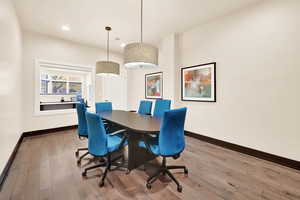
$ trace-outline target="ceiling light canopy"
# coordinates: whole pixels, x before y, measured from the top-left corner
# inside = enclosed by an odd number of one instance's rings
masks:
[[[121,46],[123,48],[127,45],[125,43],[121,43],[120,47]]]
[[[149,44],[145,43],[143,43],[143,0],[141,0],[141,38],[139,43],[131,43],[125,46],[124,51],[124,63],[125,67],[129,68],[146,67],[157,67],[158,65],[158,49],[155,47]]]
[[[60,28],[64,31],[70,31],[70,27],[68,25],[64,25]]]
[[[107,76],[107,75],[111,75],[115,76],[120,74],[120,67],[118,63],[111,61],[109,61],[109,32],[111,31],[111,27],[105,27],[105,29],[107,32],[107,60],[105,61],[98,61],[96,64],[96,75]]]

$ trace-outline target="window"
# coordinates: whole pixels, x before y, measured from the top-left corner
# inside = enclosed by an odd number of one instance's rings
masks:
[[[66,82],[56,81],[52,81],[52,90],[51,94],[67,94],[67,84]]]
[[[41,80],[41,94],[43,95],[48,94],[48,85],[49,81],[47,80]]]
[[[75,76],[74,76],[70,71],[68,76],[68,72],[64,71],[64,72],[59,71],[55,71],[47,69],[41,74],[40,93],[42,95],[82,95],[83,77],[79,75]],[[64,73],[64,75],[60,75],[60,73]]]
[[[82,90],[82,83],[74,82],[69,82],[69,93],[72,94],[81,94]]]
[[[35,109],[34,111],[36,115],[52,114],[65,113],[75,113],[76,104],[79,100],[79,98],[83,98],[89,105],[94,105],[94,76],[91,75],[94,73],[93,68],[64,64],[59,64],[46,61],[37,60],[36,65],[36,79],[35,83],[36,87],[35,100]]]

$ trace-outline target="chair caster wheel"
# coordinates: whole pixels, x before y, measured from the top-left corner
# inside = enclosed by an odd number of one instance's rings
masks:
[[[177,188],[177,191],[181,193],[183,188],[182,187],[180,184]]]
[[[79,151],[75,152],[75,156],[78,157],[79,156],[79,152],[77,152]]]
[[[186,174],[187,176],[188,172],[188,169],[185,168],[184,170],[184,174]]]
[[[85,177],[87,176],[87,174],[85,170],[83,173],[82,171],[82,176]]]
[[[100,180],[99,187],[103,187],[104,185],[104,183],[105,182],[101,181]]]
[[[148,190],[149,188],[149,191],[152,187],[151,184],[147,183],[146,186]]]

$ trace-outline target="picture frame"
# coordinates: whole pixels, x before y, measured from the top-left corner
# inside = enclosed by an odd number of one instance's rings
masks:
[[[163,72],[154,72],[156,73],[145,74],[145,98],[148,99],[162,99],[163,97]]]
[[[216,102],[216,62],[210,62],[212,63],[207,63],[193,66],[185,67],[181,68],[181,100],[184,101],[210,102]]]

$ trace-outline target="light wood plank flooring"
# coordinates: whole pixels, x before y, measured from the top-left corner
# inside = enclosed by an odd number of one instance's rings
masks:
[[[109,172],[108,176],[114,187],[107,183],[103,188],[98,188],[100,169],[88,174],[90,178],[81,178],[82,168],[77,166],[74,154],[76,148],[86,146],[86,141],[80,141],[76,135],[76,130],[71,130],[46,135],[27,138],[23,141],[0,195],[0,200],[48,200],[52,199],[59,200],[83,200],[108,199],[112,200],[129,199],[161,199],[165,200],[178,199],[207,200],[215,200],[226,199],[230,200],[239,199],[245,200],[249,199],[254,200],[266,199],[273,200],[300,200],[300,172],[269,162],[235,152],[188,137],[186,139],[187,144],[186,149],[180,158],[176,160],[169,159],[167,164],[185,164],[189,170],[189,176],[185,177],[183,173],[174,173],[183,186],[183,193],[177,193],[176,185],[167,178],[162,177],[153,184],[151,190],[146,189],[145,184],[148,175],[143,170],[135,170],[128,175],[121,171]],[[83,160],[83,165],[89,161]]]

